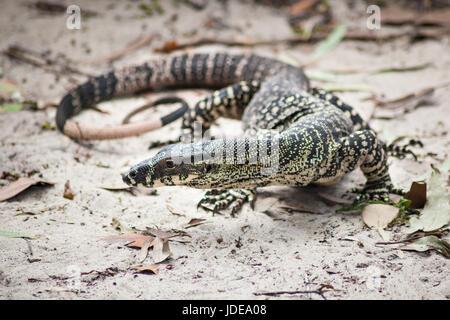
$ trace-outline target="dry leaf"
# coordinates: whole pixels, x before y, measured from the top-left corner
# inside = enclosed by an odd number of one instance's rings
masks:
[[[384,228],[398,216],[399,210],[398,208],[389,205],[379,204],[370,204],[365,206],[362,212],[362,219],[366,225],[377,230],[385,241],[389,241],[388,236],[385,231],[384,233]]]
[[[100,186],[98,187],[109,191],[128,191],[133,188],[133,187],[123,184],[118,184],[120,185],[103,186]]]
[[[142,272],[151,272],[155,274],[159,273],[158,272],[158,269],[160,265],[158,264],[149,264],[151,265],[141,266],[134,266],[130,268],[135,269],[136,269]]]
[[[143,262],[146,258],[148,254],[148,250],[154,243],[156,238],[153,238],[153,240],[150,236],[149,238],[145,240],[142,244],[142,245],[138,258],[139,262]]]
[[[400,247],[401,250],[411,250],[415,251],[422,252],[434,249],[443,254],[446,258],[450,258],[450,245],[448,242],[433,235],[430,236],[422,237],[409,244]]]
[[[416,182],[414,181],[411,186],[409,191],[405,194],[405,198],[409,200],[411,200],[410,208],[415,209],[423,208],[425,204],[427,199],[427,194],[426,196],[427,191],[426,188],[427,186],[425,182]]]
[[[55,183],[26,177],[22,177],[17,180],[0,189],[0,202],[11,198],[15,196],[25,190],[31,186],[36,185],[55,185],[53,184]]]
[[[410,227],[408,231],[410,233],[420,230],[425,231],[431,231],[439,229],[450,222],[450,208],[446,186],[447,173],[441,174],[438,170],[433,168],[429,183],[429,192],[427,201],[419,217],[410,217]]]
[[[154,263],[159,263],[165,260],[170,257],[172,253],[171,252],[169,246],[168,239],[164,239],[159,237],[156,237],[153,243],[153,249],[152,256]]]
[[[147,232],[156,237],[162,238],[165,239],[171,238],[177,236],[181,235],[180,234],[172,231],[168,231],[147,227],[146,230]]]
[[[289,11],[289,15],[299,15],[304,13],[308,11],[314,6],[318,3],[318,0],[301,0],[290,6]]]
[[[166,204],[166,206],[170,212],[174,215],[181,216],[185,216],[186,214],[174,208],[168,204]]]
[[[165,53],[169,53],[173,51],[178,49],[179,45],[179,43],[175,40],[169,40],[164,43],[163,46],[160,47],[155,49],[154,51],[157,52]]]
[[[206,219],[198,218],[194,218],[190,220],[185,228],[189,228],[197,226],[203,224]]]
[[[72,200],[74,199],[74,193],[70,186],[70,182],[71,181],[67,180],[64,186],[64,192],[63,197],[67,199]]]
[[[128,243],[127,246],[132,247],[138,248],[142,248],[146,241],[149,240],[153,240],[153,237],[145,235],[134,233],[124,233],[126,234],[121,234],[119,235],[102,238],[99,240],[110,241],[108,242],[120,240],[131,241],[131,243]]]

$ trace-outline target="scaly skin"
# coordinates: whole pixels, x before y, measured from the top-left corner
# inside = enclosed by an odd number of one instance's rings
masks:
[[[203,123],[203,132],[220,117],[242,119],[245,134],[241,138],[209,140],[183,144],[173,144],[164,148],[153,157],[134,166],[122,178],[128,185],[152,187],[178,185],[212,190],[207,192],[199,205],[212,204],[214,212],[230,207],[232,214],[236,213],[244,202],[255,200],[255,188],[273,185],[306,186],[310,184],[330,185],[337,182],[345,174],[360,167],[367,179],[366,185],[355,201],[380,200],[387,201],[389,193],[394,190],[388,171],[386,148],[371,129],[353,109],[331,93],[318,89],[311,89],[301,69],[272,61],[268,64],[253,68],[254,74],[217,91],[211,96],[201,100],[183,116],[182,128],[192,134],[195,122]]]

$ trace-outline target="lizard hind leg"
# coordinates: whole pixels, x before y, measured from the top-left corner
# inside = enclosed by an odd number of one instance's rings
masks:
[[[376,134],[370,130],[363,130],[355,132],[348,136],[341,139],[336,161],[340,163],[332,165],[333,168],[344,173],[350,172],[359,165],[367,180],[363,190],[358,190],[358,194],[355,202],[358,203],[369,201],[380,201],[389,202],[389,193],[401,193],[401,190],[394,188],[389,173],[389,169],[387,163],[387,156],[383,143],[377,139]]]

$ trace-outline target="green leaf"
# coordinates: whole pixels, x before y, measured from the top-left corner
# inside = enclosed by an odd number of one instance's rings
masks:
[[[320,43],[313,52],[308,58],[309,63],[317,60],[326,54],[334,48],[341,42],[345,35],[347,30],[345,26],[344,25],[340,25],[334,29],[325,40]]]
[[[305,69],[304,71],[307,77],[312,80],[327,82],[336,82],[337,78],[335,74],[328,72],[320,70],[314,69]]]
[[[432,63],[426,63],[424,64],[406,67],[395,67],[383,69],[373,72],[375,73],[380,73],[399,72],[403,72],[416,71],[424,69],[432,65]]]
[[[17,238],[23,238],[34,239],[39,237],[35,235],[30,235],[18,232],[0,230],[0,237]]]
[[[429,186],[429,195],[427,195],[427,201],[423,210],[419,217],[411,217],[410,222],[410,227],[408,231],[410,233],[420,230],[427,231],[431,231],[439,229],[446,225],[450,222],[450,206],[448,200],[448,196],[446,188],[446,178],[437,169],[433,168],[430,179]]]
[[[372,92],[373,88],[370,86],[366,84],[362,84],[342,83],[327,83],[321,85],[321,88],[328,91],[361,91]]]
[[[22,104],[4,104],[0,106],[0,109],[7,112],[20,111],[22,108]]]
[[[450,244],[446,241],[437,237],[437,236],[432,235],[420,238],[411,243],[404,246],[400,247],[401,250],[411,250],[421,252],[427,251],[432,249],[436,250],[445,256],[445,257],[450,258]]]

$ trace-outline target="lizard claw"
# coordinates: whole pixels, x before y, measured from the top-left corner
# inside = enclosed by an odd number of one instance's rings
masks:
[[[231,216],[235,216],[237,212],[238,213],[242,206],[246,201],[250,202],[250,205],[253,210],[255,199],[254,192],[249,190],[208,190],[202,198],[197,205],[197,208],[201,207],[208,211],[212,211],[213,215],[227,208],[231,208]],[[204,205],[206,204],[213,204],[212,208]]]

